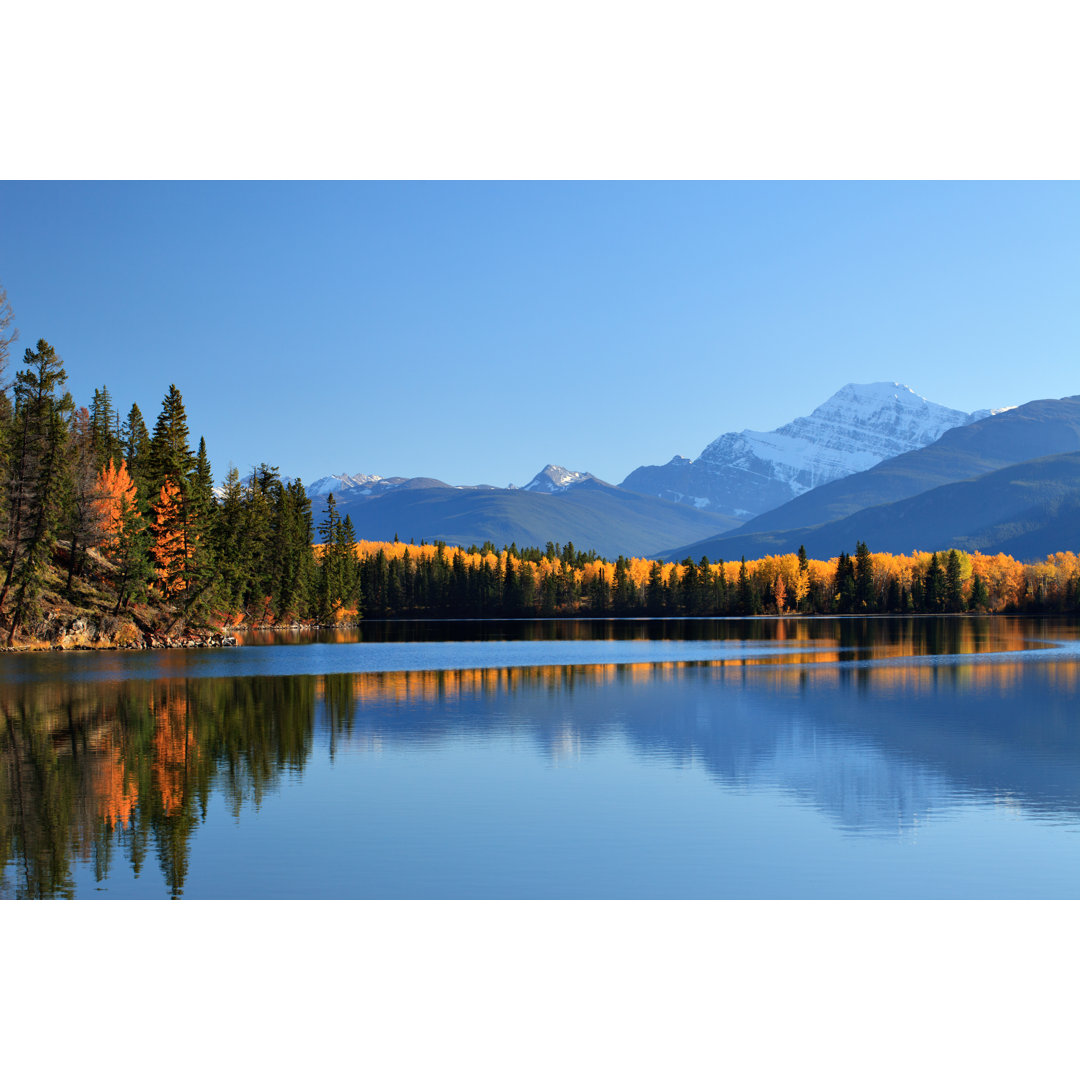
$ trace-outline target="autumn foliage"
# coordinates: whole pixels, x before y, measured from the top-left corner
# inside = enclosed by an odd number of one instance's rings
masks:
[[[125,514],[133,511],[136,522],[142,518],[136,508],[137,500],[136,487],[129,475],[126,463],[121,459],[118,466],[111,458],[98,475],[94,493],[98,508],[101,529],[104,536],[103,551],[111,555],[118,545],[124,524]]]
[[[151,551],[157,574],[159,588],[164,598],[184,589],[185,537],[183,528],[181,495],[178,485],[172,480],[167,480],[160,490],[153,528],[154,543]]]
[[[772,555],[749,561],[711,563],[706,559],[671,564],[640,558],[620,558],[614,562],[551,544],[546,551],[485,548],[465,550],[441,544],[414,544],[361,541],[354,546],[365,613],[369,615],[466,615],[684,615],[837,614],[1060,611],[1080,609],[1080,559],[1075,553],[1058,553],[1039,563],[1025,564],[1007,555],[958,552],[871,553],[860,543],[855,556],[841,554],[829,560],[813,560],[796,554]]]

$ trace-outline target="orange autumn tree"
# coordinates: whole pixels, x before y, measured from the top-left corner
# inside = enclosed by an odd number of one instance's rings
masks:
[[[141,516],[136,508],[136,488],[128,473],[126,464],[122,459],[118,467],[111,458],[99,474],[95,485],[94,496],[98,507],[100,526],[105,538],[102,547],[107,555],[114,555],[120,543],[126,514],[133,511],[136,522]]]
[[[161,593],[166,598],[185,589],[184,577],[186,550],[182,497],[179,486],[173,479],[167,479],[160,492],[152,528],[154,543],[151,551]]]

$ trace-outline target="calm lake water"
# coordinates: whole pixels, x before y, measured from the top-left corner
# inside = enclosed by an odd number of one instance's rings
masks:
[[[0,662],[0,896],[106,898],[645,898],[1080,897],[1080,638],[1075,620],[959,618],[373,623],[354,633],[265,635],[236,650],[3,655]]]

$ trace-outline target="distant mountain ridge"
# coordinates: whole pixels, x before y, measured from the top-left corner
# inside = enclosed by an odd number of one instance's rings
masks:
[[[831,481],[864,471],[879,462],[935,442],[945,432],[1005,410],[983,410],[969,414],[930,402],[899,382],[880,382],[864,384],[847,384],[811,412],[771,432],[746,431],[725,433],[708,445],[696,461],[678,455],[664,466],[645,466],[635,470],[619,486],[677,502],[685,502],[747,520]]]
[[[564,492],[574,485],[587,480],[598,480],[591,473],[570,471],[560,466],[549,464],[528,483],[521,490],[553,494]]]
[[[1034,557],[1077,547],[1060,516],[1060,530],[1055,533],[1052,518],[1068,511],[1071,483],[1080,484],[1070,456],[1080,452],[1080,396],[1034,401],[949,431],[931,445],[885,461],[864,472],[823,485],[731,531],[660,553],[669,558],[734,559],[794,551],[803,545],[818,558],[853,549],[857,540],[885,544],[890,550],[905,551],[916,545],[927,548],[951,537],[954,544],[984,544],[983,550],[1027,551],[1037,538],[1019,539],[1037,526],[1043,530],[1038,542],[1052,545]],[[970,523],[962,528],[955,511],[963,505]],[[986,481],[976,486],[962,486],[962,481]]]
[[[738,520],[684,505],[669,503],[622,490],[591,477],[572,484],[557,493],[513,489],[402,485],[378,497],[342,493],[335,497],[341,513],[350,515],[358,539],[388,540],[394,537],[437,540],[465,547],[491,542],[499,548],[510,544],[543,547],[548,541],[571,542],[581,550],[595,549],[600,556],[644,555],[659,548],[680,544],[735,526]],[[321,507],[313,506],[317,519]]]

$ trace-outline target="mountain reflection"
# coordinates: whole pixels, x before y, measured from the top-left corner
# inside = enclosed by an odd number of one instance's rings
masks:
[[[1022,650],[1031,642],[1031,623],[984,620],[894,620],[871,639],[857,620],[809,622],[774,623],[773,637],[797,644],[779,656],[731,658],[712,662],[150,680],[16,683],[0,687],[0,896],[73,897],[75,864],[88,864],[101,883],[119,858],[139,874],[149,858],[157,861],[171,896],[182,896],[193,841],[213,793],[221,793],[234,815],[257,804],[287,776],[301,776],[317,743],[334,755],[523,737],[553,765],[568,765],[618,739],[658,766],[699,768],[732,791],[774,788],[813,806],[841,828],[857,831],[909,833],[967,798],[1009,799],[1030,814],[1080,815],[1080,731],[1073,720],[1079,665],[1030,652],[979,662],[979,653]]]

